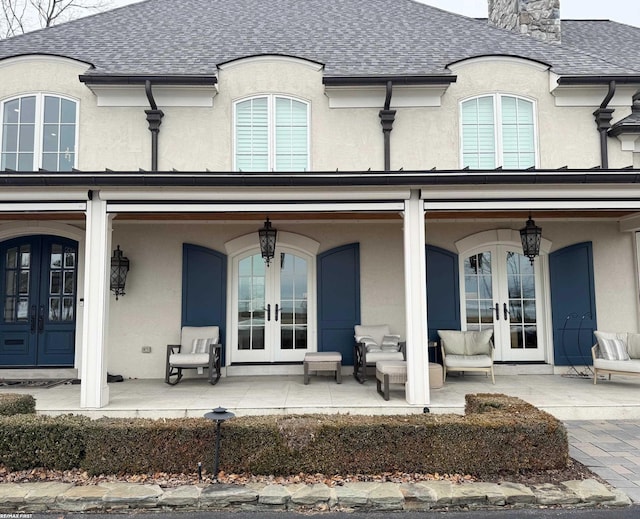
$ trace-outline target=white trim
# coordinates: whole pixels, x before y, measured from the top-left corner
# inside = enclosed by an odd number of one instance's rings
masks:
[[[216,85],[153,85],[153,92],[154,98],[158,107],[213,107],[214,99],[218,92]],[[145,92],[144,84],[136,85],[115,85],[87,84],[88,88],[96,95],[98,107],[144,107],[149,108],[149,102]]]
[[[59,203],[62,201],[87,201],[87,188],[78,188],[67,190],[58,190],[54,188],[40,191],[23,188],[11,187],[4,187],[0,192],[0,201],[26,202],[45,201]],[[0,173],[1,178],[3,173]]]
[[[261,55],[259,56],[244,57],[218,65],[219,70],[224,71],[247,65],[258,64],[293,64],[300,65],[315,71],[323,71],[324,65],[316,62],[294,57],[279,55]]]
[[[633,152],[640,153],[640,134],[634,133],[636,134],[622,134],[616,135],[621,144],[621,151],[629,151]]]
[[[350,108],[383,108],[386,95],[386,87],[377,85],[369,86],[338,86],[326,85],[325,94],[329,100],[329,108],[335,109]],[[391,108],[430,107],[440,107],[443,96],[451,84],[447,83],[446,85],[393,85],[393,93],[391,101]]]
[[[592,204],[591,200],[603,200],[618,201],[635,200],[640,198],[640,187],[635,187],[628,184],[611,185],[581,184],[580,179],[580,173],[575,176],[575,183],[563,185],[530,184],[515,186],[504,185],[500,186],[479,185],[455,187],[455,191],[449,186],[434,186],[422,189],[422,197],[427,203],[454,202],[465,200],[491,203],[505,201],[533,201],[554,200],[556,204],[566,201],[582,201],[586,204]],[[557,171],[557,175],[564,176],[565,172]]]
[[[634,214],[621,218],[619,222],[619,228],[620,232],[633,232],[640,231],[640,214]]]
[[[85,211],[87,203],[83,202],[51,203],[40,202],[32,203],[25,203],[16,202],[14,203],[4,203],[0,204],[0,213],[13,212],[81,212]]]
[[[598,108],[607,94],[608,85],[558,85],[556,76],[556,82],[552,79],[550,87],[550,91],[555,100],[555,106],[560,107],[589,107]],[[640,86],[640,82],[634,86],[620,84],[616,86],[616,90],[613,98],[609,101],[608,107],[630,108],[632,104],[632,98],[634,94]]]
[[[170,204],[143,204],[109,203],[107,211],[111,213],[134,213],[163,212],[167,213],[176,212],[188,213],[217,212],[283,212],[320,212],[343,211],[352,212],[357,211],[366,212],[370,211],[379,212],[398,212],[403,210],[403,202],[373,203],[307,203],[301,204],[287,203],[277,204],[279,203],[268,204],[264,203],[254,204],[188,204],[182,203]]]
[[[273,188],[263,189],[248,188],[244,190],[238,190],[231,188],[223,188],[206,191],[202,189],[186,189],[178,188],[138,190],[131,191],[113,190],[101,190],[100,195],[102,199],[110,201],[176,201],[241,201],[245,203],[249,201],[261,202],[266,201],[317,201],[330,200],[334,202],[350,201],[405,200],[409,198],[411,192],[406,188],[384,188],[372,190],[359,190],[346,186],[340,188],[332,189],[328,188],[300,189]],[[4,192],[0,190],[0,199],[2,199]],[[19,194],[24,198],[24,193]],[[30,199],[34,198],[30,195]]]
[[[233,115],[232,139],[233,143],[232,150],[233,170],[238,172],[237,157],[237,142],[236,138],[237,118],[237,108],[240,103],[257,99],[267,98],[267,121],[268,143],[267,171],[271,172],[276,170],[275,164],[276,160],[276,100],[280,98],[301,103],[306,106],[306,147],[307,151],[306,164],[304,171],[307,172],[311,170],[311,101],[294,96],[274,93],[263,93],[237,99],[234,100],[232,105]]]
[[[522,65],[527,66],[537,71],[542,72],[546,71],[550,69],[549,65],[525,58],[503,55],[493,56],[486,56],[474,57],[455,62],[448,65],[447,68],[457,75],[461,70],[468,66],[479,64],[483,65],[493,63]]]
[[[285,246],[293,250],[315,256],[318,252],[320,246],[319,242],[309,237],[294,233],[279,230],[277,236],[277,244]],[[227,241],[224,245],[227,256],[234,257],[246,252],[257,247],[257,231],[254,233],[250,233]]]
[[[461,239],[455,242],[456,249],[460,255],[469,253],[471,251],[485,246],[502,245],[507,245],[515,247],[522,247],[519,231],[511,229],[493,229],[474,234]],[[541,240],[541,245],[540,250],[541,254],[548,254],[553,246],[551,241],[543,237]]]
[[[597,209],[640,210],[640,200],[600,200],[594,199],[577,201],[567,200],[557,200],[491,201],[484,202],[476,201],[457,202],[453,201],[425,201],[425,210],[500,210],[515,209],[527,211],[532,210],[553,209],[557,210],[570,209],[578,209],[593,210]]]
[[[492,93],[478,94],[463,98],[458,101],[459,141],[459,163],[461,168],[464,167],[464,153],[463,124],[462,107],[464,103],[472,100],[487,97],[493,97],[494,129],[494,143],[495,153],[494,157],[495,167],[502,167],[504,164],[504,158],[502,124],[502,112],[503,98],[507,97],[525,101],[531,103],[532,109],[533,131],[533,138],[534,166],[539,168],[539,158],[540,154],[539,150],[538,127],[538,108],[536,99],[528,96],[506,92],[490,92]]]

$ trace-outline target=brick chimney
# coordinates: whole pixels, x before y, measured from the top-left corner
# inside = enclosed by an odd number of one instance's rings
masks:
[[[560,0],[488,0],[488,17],[489,23],[495,26],[515,31],[530,36],[539,40],[555,43],[561,42]]]

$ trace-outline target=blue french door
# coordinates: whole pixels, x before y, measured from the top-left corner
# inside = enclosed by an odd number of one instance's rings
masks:
[[[0,243],[0,367],[74,366],[76,311],[77,273],[77,242],[53,236],[28,236]]]

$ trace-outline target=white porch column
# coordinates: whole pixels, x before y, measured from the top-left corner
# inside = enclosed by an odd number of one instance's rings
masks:
[[[406,394],[407,402],[413,405],[426,405],[430,403],[428,357],[428,337],[426,317],[427,296],[426,291],[425,230],[424,207],[418,190],[412,190],[410,198],[405,201],[404,218],[404,254],[405,276],[406,346],[407,370]]]
[[[81,384],[81,408],[101,408],[109,403],[109,391],[106,378],[107,369],[106,362],[106,330],[108,323],[109,267],[111,232],[111,222],[107,212],[107,203],[99,198],[98,192],[94,191],[92,200],[87,201],[86,224],[85,271],[84,306],[84,314],[82,335]]]

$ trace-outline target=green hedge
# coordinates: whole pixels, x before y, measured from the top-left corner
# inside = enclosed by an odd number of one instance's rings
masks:
[[[387,471],[457,473],[484,475],[565,468],[568,462],[568,441],[565,428],[558,420],[521,400],[503,395],[467,395],[466,416],[428,414],[393,416],[319,415],[238,417],[222,424],[220,468],[228,473],[288,475],[302,472],[332,474],[378,473]],[[202,418],[180,419],[103,419],[92,421],[67,417],[51,418],[24,416],[23,421],[2,419],[0,460],[9,467],[46,466],[53,468],[81,467],[91,474],[110,473],[195,472],[199,461],[210,471],[214,461],[216,424]],[[9,439],[24,435],[25,431],[32,434],[13,445]],[[34,432],[46,426],[45,441]],[[63,432],[71,430],[72,441]],[[31,442],[38,442],[38,447],[34,449]]]
[[[0,394],[0,416],[8,416],[18,414],[35,414],[35,399],[32,395],[11,393],[12,394]]]

